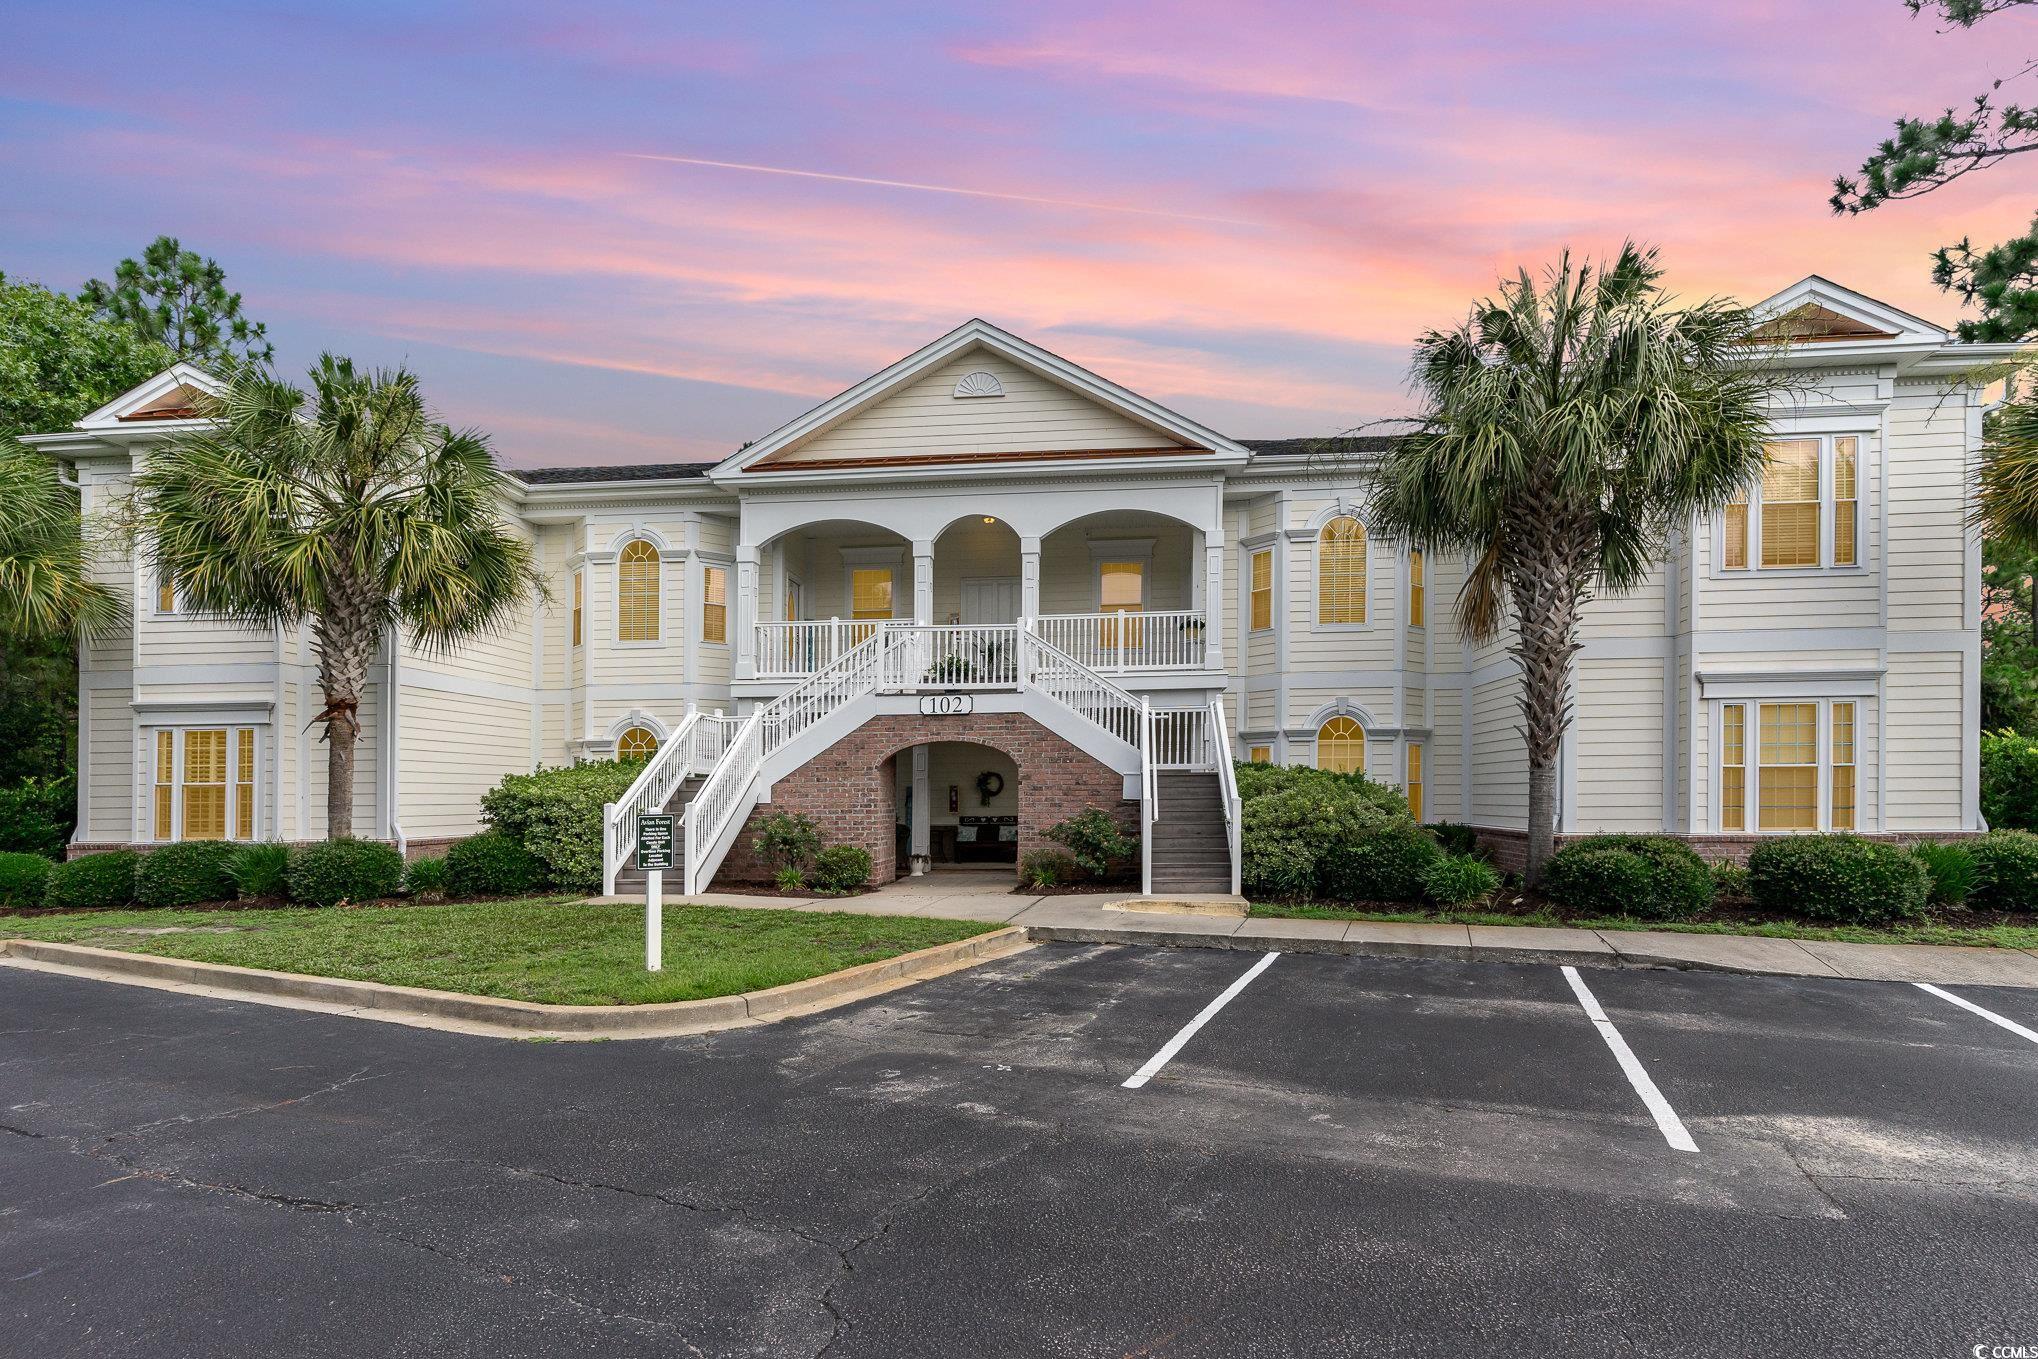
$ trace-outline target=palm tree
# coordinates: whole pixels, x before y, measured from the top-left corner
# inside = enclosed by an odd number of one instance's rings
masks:
[[[2012,400],[1988,416],[1976,497],[1976,514],[1985,537],[2027,550],[2038,548],[2038,400]]]
[[[402,628],[430,650],[445,650],[500,627],[539,584],[528,545],[505,528],[497,510],[505,479],[493,463],[485,436],[435,423],[410,371],[358,372],[350,360],[325,355],[310,369],[311,394],[253,368],[238,372],[203,411],[211,424],[154,452],[136,483],[134,526],[148,541],[152,564],[196,610],[256,627],[310,624],[323,695],[328,761],[327,829],[333,839],[351,836],[358,708],[369,665],[385,635]]]
[[[0,638],[13,643],[33,643],[68,637],[75,641],[103,633],[123,619],[125,599],[111,587],[91,578],[92,552],[82,530],[77,495],[60,481],[55,464],[42,455],[18,448],[0,449]]]
[[[1563,257],[1539,282],[1523,270],[1453,330],[1428,332],[1418,342],[1412,375],[1424,406],[1413,433],[1399,441],[1373,470],[1371,517],[1385,536],[1433,550],[1462,551],[1473,563],[1455,608],[1461,629],[1475,642],[1494,638],[1512,613],[1529,775],[1526,880],[1534,884],[1553,844],[1555,772],[1561,738],[1570,721],[1569,682],[1582,607],[1596,590],[1622,594],[1640,585],[1664,558],[1673,531],[1718,510],[1762,472],[1769,407],[1791,382],[1771,351],[1753,351],[1746,342],[1752,319],[1735,302],[1713,299],[1678,309],[1662,290],[1655,252],[1629,245],[1605,268]]]

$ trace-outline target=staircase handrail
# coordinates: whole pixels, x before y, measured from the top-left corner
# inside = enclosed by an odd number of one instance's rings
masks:
[[[1208,718],[1210,753],[1218,774],[1220,798],[1225,818],[1230,861],[1230,890],[1235,897],[1241,893],[1242,877],[1242,807],[1226,722],[1222,695],[1210,699]]]
[[[616,877],[637,838],[638,816],[663,809],[674,791],[690,776],[698,754],[697,737],[703,715],[691,705],[677,728],[661,743],[623,794],[604,808],[603,895],[614,895]]]
[[[890,628],[880,626],[867,638],[756,711],[742,724],[688,807],[683,821],[685,894],[692,896],[703,890],[701,871],[707,849],[721,838],[733,817],[749,811],[741,797],[767,758],[799,734],[852,699],[876,692],[886,650],[895,644]]]

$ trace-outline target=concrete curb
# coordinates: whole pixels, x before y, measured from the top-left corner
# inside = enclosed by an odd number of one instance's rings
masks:
[[[1755,976],[1786,976],[1834,979],[1916,981],[2038,989],[2038,953],[2015,950],[1932,945],[1811,945],[1767,936],[1695,935],[1566,930],[1562,933],[1586,938],[1558,943],[1534,927],[1400,927],[1353,921],[1352,930],[1370,929],[1377,937],[1351,938],[1282,930],[1310,922],[1273,917],[1249,919],[1233,932],[1160,927],[1132,928],[1079,924],[1023,925],[1032,941],[1284,952],[1359,957],[1390,957],[1628,969],[1687,970]],[[1465,930],[1464,942],[1390,937],[1397,930]],[[1540,941],[1511,942],[1495,936],[1544,934]],[[1859,960],[1836,956],[1841,949],[1871,952]]]
[[[194,992],[213,997],[317,1010],[459,1032],[505,1037],[574,1039],[671,1037],[705,1033],[813,1013],[1030,948],[1025,931],[1009,927],[765,990],[733,996],[629,1006],[585,1006],[548,1004],[224,965],[76,945],[24,940],[0,940],[0,958],[11,964],[102,980]]]

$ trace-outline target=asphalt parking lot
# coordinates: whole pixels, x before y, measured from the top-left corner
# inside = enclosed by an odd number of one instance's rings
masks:
[[[694,1039],[576,1044],[479,1039],[0,968],[0,1352],[9,1355],[467,1354],[1078,1355],[1966,1353],[2038,1340],[2038,991],[1673,972],[1472,964],[1055,944],[815,1018]]]

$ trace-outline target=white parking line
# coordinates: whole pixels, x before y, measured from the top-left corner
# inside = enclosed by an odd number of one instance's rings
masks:
[[[1135,1089],[1143,1086],[1166,1065],[1199,1030],[1279,956],[1279,952],[1268,952],[1256,964],[1221,993],[1179,1031],[1132,1076],[1122,1083],[1122,1088]]]
[[[1916,982],[1917,987],[1987,1020],[2034,1043],[2038,1043],[2038,1032],[1975,1004],[1938,986],[1928,983]]]
[[[1584,983],[1575,967],[1567,965],[1561,969],[1581,1005],[1610,1049],[1671,1147],[1683,1151],[1697,1152],[1698,1148],[1683,1124],[1635,1055]]]

